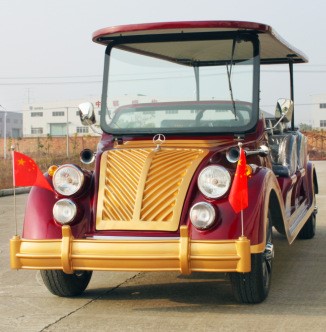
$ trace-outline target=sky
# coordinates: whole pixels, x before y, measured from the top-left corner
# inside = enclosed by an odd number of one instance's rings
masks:
[[[326,10],[326,1],[322,0],[301,1],[283,0],[264,1],[260,0],[199,0],[166,0],[162,1],[144,0],[0,0],[0,110],[13,111],[24,111],[28,104],[69,100],[89,100],[100,97],[104,55],[104,46],[92,42],[92,33],[104,27],[127,24],[170,21],[215,20],[230,20],[260,22],[272,26],[283,39],[307,55],[310,63],[294,65],[294,71],[296,114],[296,122],[309,124],[312,107],[312,95],[326,93],[326,44],[324,38],[326,30],[325,16]],[[273,110],[278,97],[287,97],[288,92],[277,91],[288,79],[287,66],[277,69],[275,74],[269,72],[274,68],[269,67],[265,79],[269,84],[263,106],[268,111]]]

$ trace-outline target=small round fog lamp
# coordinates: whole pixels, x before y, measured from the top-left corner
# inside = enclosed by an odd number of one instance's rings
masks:
[[[210,228],[215,221],[215,211],[214,207],[210,204],[205,202],[199,202],[192,206],[190,210],[190,219],[192,224],[198,229],[202,230]]]
[[[54,204],[53,211],[53,216],[56,221],[62,225],[64,225],[71,224],[74,220],[77,214],[77,208],[74,202],[68,199],[61,199]]]

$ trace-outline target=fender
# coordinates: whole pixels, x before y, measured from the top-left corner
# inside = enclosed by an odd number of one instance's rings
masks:
[[[313,193],[318,195],[319,191],[318,183],[317,179],[317,175],[314,164],[312,162],[308,162],[307,165],[307,172],[309,188],[310,189],[308,193],[311,201],[312,204],[313,202],[313,198],[314,200]]]
[[[274,204],[278,205],[280,210],[284,212],[284,202],[282,197],[282,193],[275,175],[269,168],[261,168],[248,182],[248,186],[249,206],[247,210],[252,209],[251,217],[252,218],[250,229],[247,226],[247,234],[245,234],[250,240],[252,244],[266,243],[266,235],[267,225],[269,218],[269,212],[271,204],[271,199],[273,196]],[[251,197],[257,203],[250,202]],[[244,212],[244,219],[246,215],[246,211]]]
[[[302,180],[305,193],[308,194],[306,201],[295,207],[295,208],[291,215],[286,214],[285,198],[278,184],[273,181],[273,185],[270,189],[268,199],[265,200],[265,213],[268,213],[269,204],[273,207],[270,211],[273,225],[278,231],[286,236],[290,245],[293,242],[303,226],[314,211],[315,206],[314,194],[318,192],[318,186],[316,172],[313,164],[309,162],[308,164]],[[286,196],[288,190],[284,190]],[[290,182],[290,179],[285,179]],[[293,207],[291,207],[293,211]]]
[[[57,200],[55,196],[55,193],[45,189],[33,186],[28,196],[25,212],[23,231],[22,236],[27,239],[41,239],[62,238],[62,233],[61,226],[57,225],[54,221],[52,212],[53,206]]]
[[[54,221],[52,210],[55,202],[61,198],[54,192],[38,187],[32,187],[27,199],[22,237],[26,239],[62,239],[62,227]],[[71,226],[72,231],[74,238],[81,238],[89,229],[89,225],[92,218],[91,190],[89,190],[80,197],[75,199],[71,198],[83,212],[80,220]],[[51,177],[45,176],[49,179]]]
[[[280,188],[277,179],[271,170],[263,167],[259,167],[256,172],[252,175],[248,181],[248,188],[249,204],[248,208],[244,210],[244,234],[250,241],[251,245],[258,245],[265,241],[267,221],[268,221],[269,199],[271,195],[275,196],[282,210],[284,210],[284,205]],[[223,199],[209,202],[214,204],[218,215],[218,219],[216,227],[210,230],[200,231],[193,227],[189,219],[187,220],[187,224],[191,231],[191,238],[195,240],[205,240],[210,239],[215,240],[236,239],[241,236],[241,213],[235,214],[228,200],[228,196]],[[206,199],[200,193],[192,203],[193,204]],[[185,207],[189,210],[190,206]]]

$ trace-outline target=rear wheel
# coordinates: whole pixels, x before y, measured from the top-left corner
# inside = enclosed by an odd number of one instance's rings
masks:
[[[316,203],[315,190],[316,190],[314,187],[313,201],[313,205],[314,203],[315,210],[308,219],[299,233],[298,236],[299,239],[311,239],[315,236],[316,230],[316,218],[317,208]]]
[[[62,297],[70,297],[77,296],[82,294],[86,288],[90,280],[92,275],[92,271],[76,271],[72,274],[67,274],[60,270],[41,270],[41,274],[43,281],[45,285],[52,294]]]
[[[272,242],[272,232],[271,223],[268,222],[265,251],[263,253],[251,255],[251,272],[247,273],[231,273],[230,277],[233,293],[238,302],[250,304],[259,303],[263,301],[267,296],[270,288],[272,269],[272,260],[274,256],[274,250]]]
[[[298,235],[298,238],[303,239],[311,239],[315,236],[316,228],[316,217],[315,213],[312,213],[312,214],[307,221],[303,227],[300,231]]]

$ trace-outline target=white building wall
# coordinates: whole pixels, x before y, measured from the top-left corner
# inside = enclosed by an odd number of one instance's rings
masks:
[[[80,135],[95,135],[90,128],[81,124],[78,112],[78,105],[85,101],[81,100],[76,101],[38,103],[27,105],[26,109],[23,112],[23,136],[27,137],[52,135],[53,136],[62,136],[67,134],[66,126],[68,125],[69,137],[77,133]],[[100,108],[100,102],[97,100],[93,100],[94,107],[97,123],[99,122]]]
[[[316,95],[312,95],[312,103],[313,104],[312,109],[312,117],[311,115],[312,121],[312,127],[315,129],[322,129],[326,130],[326,94],[320,94]]]
[[[72,101],[48,102],[27,105],[23,113],[23,136],[28,137],[35,137],[51,135],[54,136],[66,136],[66,126],[68,122],[69,136],[76,134],[81,135],[96,135],[91,128],[82,125],[78,114],[78,105],[86,101],[85,100],[76,100]],[[123,105],[129,104],[146,103],[154,102],[157,100],[152,97],[139,95],[133,96],[129,95],[127,96],[120,96],[113,100],[108,100],[108,110],[112,113],[118,108]],[[99,126],[101,105],[100,98],[87,101],[93,102],[96,119],[97,131],[101,131]],[[53,129],[56,125],[59,130],[61,126],[61,135],[57,135],[53,134]]]

